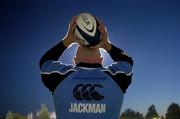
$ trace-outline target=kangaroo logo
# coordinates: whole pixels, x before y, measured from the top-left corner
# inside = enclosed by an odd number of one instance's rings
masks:
[[[99,88],[103,88],[103,86],[99,84],[92,84],[94,85],[90,84],[79,84],[77,85],[76,85],[73,91],[73,93],[74,97],[78,100],[87,100],[91,101],[89,100],[94,100],[98,101],[103,99],[105,97],[99,93],[94,89]]]

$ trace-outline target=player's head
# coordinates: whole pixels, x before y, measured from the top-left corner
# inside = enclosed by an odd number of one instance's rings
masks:
[[[77,49],[76,56],[74,58],[74,63],[77,64],[81,62],[86,63],[94,64],[95,63],[102,64],[103,58],[101,56],[100,52],[98,48],[91,48],[85,47],[80,45]]]

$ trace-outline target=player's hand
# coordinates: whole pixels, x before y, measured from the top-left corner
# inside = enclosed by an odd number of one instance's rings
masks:
[[[65,37],[63,42],[66,47],[67,47],[71,44],[77,41],[75,40],[76,38],[74,36],[75,27],[77,26],[76,19],[77,21],[77,16],[73,16],[73,17],[70,23],[69,24],[68,31]]]
[[[109,40],[108,34],[105,26],[102,22],[103,21],[97,21],[99,22],[99,26],[98,29],[100,30],[101,34],[101,41],[98,45],[90,47],[93,48],[102,48],[106,50],[107,51],[109,51],[111,48],[111,44]]]

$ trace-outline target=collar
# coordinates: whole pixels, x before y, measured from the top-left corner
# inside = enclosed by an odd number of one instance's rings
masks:
[[[96,63],[85,63],[81,62],[77,64],[76,67],[81,67],[94,68],[99,68],[103,67],[102,64]]]

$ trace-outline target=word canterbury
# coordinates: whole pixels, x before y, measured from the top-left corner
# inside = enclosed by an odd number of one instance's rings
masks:
[[[70,105],[69,112],[80,113],[105,113],[106,111],[106,104],[101,104],[91,103],[93,104],[89,103],[70,103]]]

